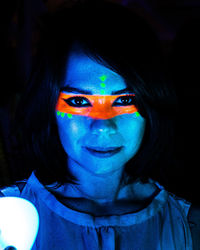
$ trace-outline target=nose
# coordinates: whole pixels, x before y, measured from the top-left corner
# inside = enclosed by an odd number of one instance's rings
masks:
[[[112,120],[114,119],[94,119],[91,124],[91,130],[92,134],[99,135],[108,135],[115,134],[117,130],[117,127],[114,121]]]

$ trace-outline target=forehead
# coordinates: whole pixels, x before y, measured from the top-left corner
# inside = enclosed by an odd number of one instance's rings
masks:
[[[65,86],[69,86],[86,90],[94,92],[95,94],[99,94],[103,87],[106,95],[111,93],[111,92],[123,89],[127,86],[124,80],[120,75],[103,65],[98,63],[93,59],[89,57],[81,51],[74,51],[70,53],[68,58],[66,70]]]

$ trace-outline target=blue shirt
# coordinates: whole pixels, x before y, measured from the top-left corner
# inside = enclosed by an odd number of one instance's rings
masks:
[[[32,202],[36,207],[38,211],[40,220],[39,230],[36,240],[32,249],[36,249],[49,250],[53,249],[60,250],[112,250],[116,249],[125,250],[192,250],[192,239],[189,224],[187,218],[188,212],[191,204],[183,199],[178,197],[173,194],[166,191],[158,182],[154,183],[161,189],[148,206],[137,212],[132,212],[120,215],[98,216],[74,210],[58,201],[54,195],[39,181],[33,172],[25,185],[20,196]],[[9,195],[9,191],[2,190],[3,195]]]

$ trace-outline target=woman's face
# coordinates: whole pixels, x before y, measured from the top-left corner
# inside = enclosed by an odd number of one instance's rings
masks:
[[[123,168],[126,163],[136,154],[140,147],[143,137],[145,129],[145,119],[135,110],[134,101],[134,90],[130,92],[123,78],[119,75],[108,68],[96,62],[83,53],[74,51],[69,55],[66,71],[65,87],[62,90],[62,101],[66,102],[69,109],[61,109],[56,107],[56,115],[59,135],[63,148],[68,156],[69,170],[71,164],[84,169],[95,175],[104,175]],[[119,108],[113,111],[112,105]],[[132,112],[127,112],[127,110],[132,110]],[[121,113],[116,111],[120,109]]]

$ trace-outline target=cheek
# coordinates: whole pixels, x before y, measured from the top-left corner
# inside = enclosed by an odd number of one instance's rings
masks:
[[[146,121],[145,120],[141,115],[139,116],[138,116],[135,114],[127,114],[129,115],[125,115],[118,120],[120,133],[123,135],[127,150],[133,151],[138,150],[141,144],[142,140],[143,139],[146,125]]]
[[[72,145],[76,145],[80,138],[85,134],[86,130],[86,126],[84,117],[78,116],[74,116],[70,117],[70,118],[66,116],[65,117],[57,116],[57,119],[58,131],[61,142],[65,149],[66,149],[66,147],[70,148],[74,146]]]

